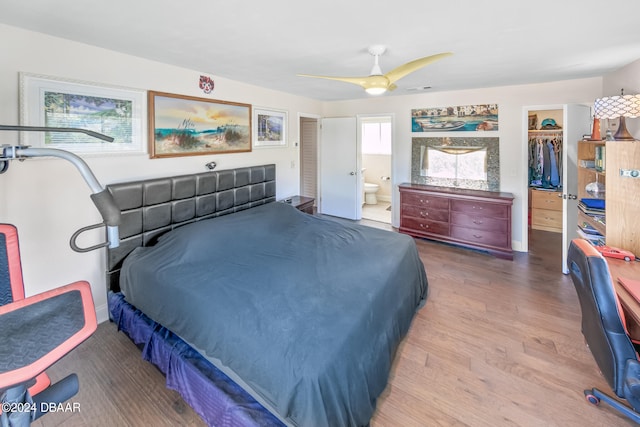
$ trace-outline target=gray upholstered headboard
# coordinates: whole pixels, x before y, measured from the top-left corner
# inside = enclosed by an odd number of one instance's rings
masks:
[[[192,222],[224,215],[274,201],[276,193],[275,176],[275,164],[264,165],[176,176],[107,185],[122,213],[120,228],[120,247],[107,249],[107,282],[108,290],[119,291],[119,275],[122,262],[128,254],[137,247],[152,245],[161,234],[180,226]]]

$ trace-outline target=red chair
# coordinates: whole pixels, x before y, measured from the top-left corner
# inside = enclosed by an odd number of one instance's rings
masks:
[[[98,328],[89,282],[81,281],[25,298],[17,230],[13,225],[0,224],[0,343],[0,396],[3,410],[0,414],[0,425],[17,426],[26,426],[47,412],[47,408],[65,401],[77,393],[78,389],[77,375],[72,374],[52,385],[44,371],[91,335]]]

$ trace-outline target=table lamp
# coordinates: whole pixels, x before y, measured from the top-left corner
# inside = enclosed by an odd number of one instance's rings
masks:
[[[640,95],[625,95],[621,90],[621,95],[601,98],[595,100],[594,107],[594,117],[600,119],[610,119],[619,118],[619,124],[617,132],[613,136],[615,140],[633,140],[635,139],[628,131],[626,127],[625,118],[635,118],[640,117]]]

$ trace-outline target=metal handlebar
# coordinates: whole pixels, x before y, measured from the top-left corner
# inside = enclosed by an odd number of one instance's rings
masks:
[[[6,146],[0,146],[0,175],[8,170],[10,160],[22,160],[33,157],[57,157],[71,162],[78,170],[92,191],[91,198],[104,220],[104,223],[84,227],[74,233],[70,243],[72,250],[80,252],[85,252],[107,246],[114,248],[119,246],[119,237],[118,226],[120,222],[120,210],[110,192],[101,185],[85,161],[75,154],[64,150],[52,148],[36,148],[25,146]],[[68,128],[0,125],[0,130],[23,131],[80,132],[112,143],[113,138],[93,131],[79,128]],[[80,248],[75,243],[78,235],[87,230],[97,228],[105,224],[107,228],[107,242],[87,248]]]

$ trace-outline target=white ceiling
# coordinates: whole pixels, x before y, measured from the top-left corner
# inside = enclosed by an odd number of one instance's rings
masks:
[[[382,96],[413,94],[408,88],[431,86],[430,92],[554,81],[604,75],[640,58],[640,0],[436,0],[325,0],[314,2],[299,0],[83,0],[0,0],[0,22],[11,25],[195,70],[207,74],[321,100],[368,98],[360,87],[343,82],[297,77],[297,73],[343,76],[363,76],[369,74],[374,59],[366,51],[370,44],[385,44],[388,50],[380,59],[381,71],[386,72],[408,61],[449,50],[455,54],[397,81],[398,89]]]

